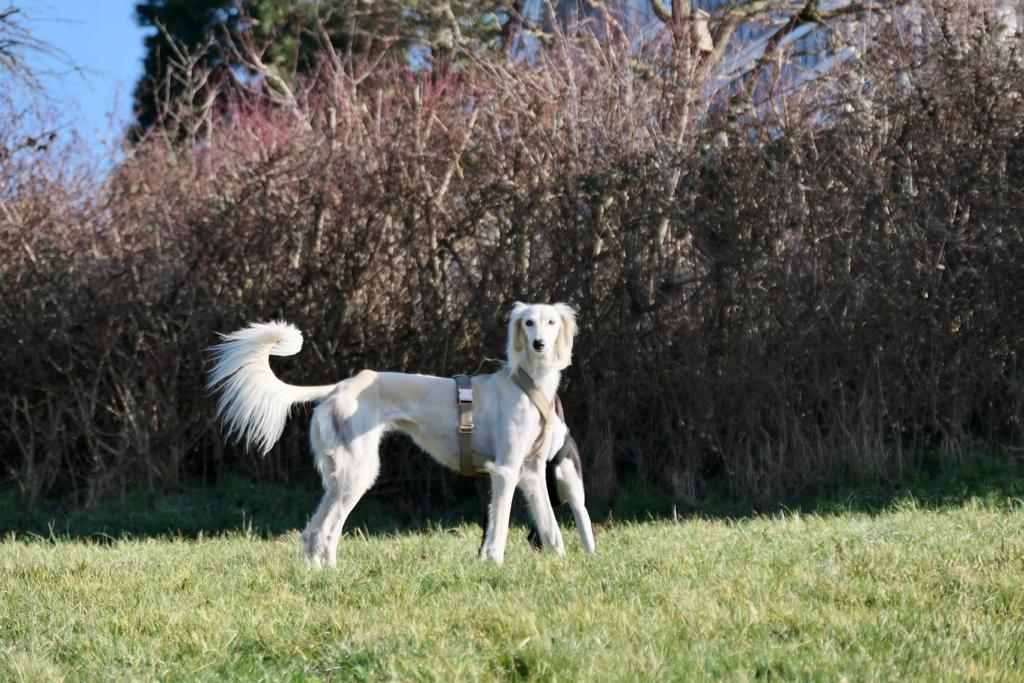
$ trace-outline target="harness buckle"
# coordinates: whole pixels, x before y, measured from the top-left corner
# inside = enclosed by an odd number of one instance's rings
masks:
[[[473,403],[473,392],[472,388],[458,388],[458,401],[461,403]]]
[[[460,434],[472,434],[474,430],[475,425],[473,423],[465,424],[458,424],[458,430]]]

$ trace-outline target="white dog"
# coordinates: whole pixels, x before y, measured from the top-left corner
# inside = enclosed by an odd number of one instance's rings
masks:
[[[213,349],[215,362],[208,385],[221,391],[219,410],[228,432],[266,453],[280,437],[293,404],[318,401],[311,420],[310,441],[326,492],[318,509],[302,535],[305,552],[314,563],[335,565],[337,546],[346,517],[379,475],[379,441],[388,430],[405,433],[438,462],[458,471],[460,459],[458,434],[459,416],[454,380],[448,378],[365,370],[337,384],[309,387],[290,385],[277,378],[269,366],[269,355],[288,356],[301,350],[302,334],[294,326],[280,322],[257,324],[223,337],[224,341]],[[531,305],[516,303],[509,320],[506,367],[496,373],[472,377],[475,425],[471,449],[486,460],[482,468],[491,478],[492,494],[481,557],[503,563],[513,493],[516,486],[524,493],[544,546],[564,555],[564,545],[546,488],[545,464],[561,447],[569,431],[560,419],[551,425],[549,443],[540,445],[542,457],[529,457],[544,430],[540,413],[510,376],[522,367],[550,402],[560,383],[560,372],[569,365],[576,328],[574,310],[565,304]],[[585,551],[594,551],[593,530],[585,508],[582,479],[568,459],[556,468],[556,476],[572,507]]]

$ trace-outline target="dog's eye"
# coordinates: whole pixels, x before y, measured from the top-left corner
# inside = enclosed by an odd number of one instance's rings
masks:
[[[548,321],[548,325],[554,325],[554,321],[553,319]]]
[[[533,326],[533,321],[531,320],[527,320],[526,322],[525,320],[525,325],[529,327],[529,326]]]

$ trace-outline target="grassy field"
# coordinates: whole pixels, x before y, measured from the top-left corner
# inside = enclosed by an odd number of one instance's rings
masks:
[[[281,680],[328,679],[755,680],[1024,680],[1024,500],[1002,491],[925,502],[907,495],[863,513],[850,504],[825,511],[604,523],[599,530],[597,556],[584,557],[574,536],[563,560],[530,551],[522,527],[513,530],[504,568],[476,561],[479,526],[436,524],[410,532],[365,533],[357,527],[342,542],[337,570],[313,570],[299,556],[298,532],[262,534],[240,531],[192,537],[153,536],[100,541],[79,537],[32,538],[10,534],[0,545],[0,680],[188,679]]]

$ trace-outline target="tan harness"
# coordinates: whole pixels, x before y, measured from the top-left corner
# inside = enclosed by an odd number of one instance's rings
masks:
[[[471,440],[475,425],[473,419],[473,392],[471,383],[472,377],[467,375],[457,375],[453,378],[456,383],[459,418],[458,428],[460,457],[459,468],[460,474],[470,476],[484,473],[483,464],[491,460],[472,451]],[[556,393],[553,405],[536,385],[530,375],[519,367],[510,377],[528,397],[540,413],[543,423],[542,432],[527,458],[536,457],[548,440],[554,416],[560,412],[560,402]]]

